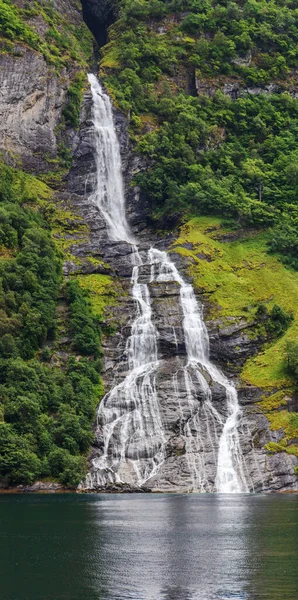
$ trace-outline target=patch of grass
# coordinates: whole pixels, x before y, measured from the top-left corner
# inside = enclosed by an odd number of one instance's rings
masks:
[[[298,445],[295,444],[287,446],[283,443],[283,439],[282,441],[278,443],[274,442],[269,442],[269,443],[265,445],[265,449],[269,451],[269,452],[273,454],[283,452],[296,456],[298,459]],[[298,474],[297,470],[295,473]]]
[[[118,297],[124,294],[120,283],[112,277],[108,275],[96,274],[92,274],[88,275],[81,275],[76,277],[81,287],[89,291],[90,293],[90,301],[94,315],[101,317],[104,315],[107,309],[118,304]]]
[[[258,406],[261,407],[264,412],[268,412],[276,410],[282,406],[287,405],[287,401],[291,393],[291,389],[284,389],[274,393],[268,396],[264,396]]]
[[[4,247],[6,246],[1,245],[0,248],[0,260],[8,261],[11,257],[12,259],[12,250],[8,248]]]
[[[101,59],[100,64],[101,69],[107,68],[111,69],[120,67],[119,57],[119,53],[118,48],[110,44],[107,44],[104,48],[102,61]]]
[[[283,429],[285,434],[284,440],[287,442],[297,437],[298,427],[298,413],[290,412],[286,410],[281,410],[277,411],[266,414],[266,415],[270,422],[270,426],[271,430],[275,431]]]
[[[263,302],[269,310],[277,303],[286,313],[293,313],[294,320],[283,336],[266,347],[255,357],[249,360],[244,367],[242,377],[248,383],[261,387],[278,388],[292,384],[292,379],[286,371],[286,341],[296,339],[298,334],[298,274],[288,269],[274,256],[267,253],[267,233],[246,232],[245,237],[231,241],[216,239],[228,233],[233,234],[233,230],[225,224],[221,227],[222,220],[214,217],[199,217],[192,219],[181,229],[181,233],[174,246],[174,250],[190,259],[189,271],[195,287],[199,291],[208,293],[208,299],[211,305],[210,312],[212,318],[223,318],[228,316],[254,318],[259,304]],[[193,244],[192,248],[187,247],[189,243]]]

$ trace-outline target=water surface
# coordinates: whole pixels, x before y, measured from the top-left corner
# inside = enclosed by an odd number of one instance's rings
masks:
[[[0,600],[297,600],[298,596],[298,495],[166,495],[132,494],[128,495],[30,495],[26,496],[8,495],[0,496]]]

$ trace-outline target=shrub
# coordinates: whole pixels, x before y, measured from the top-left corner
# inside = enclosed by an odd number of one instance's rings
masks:
[[[83,91],[86,80],[84,73],[80,73],[82,72],[76,74],[68,90],[67,95],[67,103],[63,110],[63,116],[67,125],[77,127],[79,126],[79,121],[82,99]]]

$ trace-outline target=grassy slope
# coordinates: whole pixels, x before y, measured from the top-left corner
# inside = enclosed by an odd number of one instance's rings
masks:
[[[116,327],[115,319],[111,311],[111,308],[118,305],[118,297],[125,295],[125,294],[120,283],[116,278],[109,275],[100,274],[96,274],[84,275],[79,275],[77,278],[80,285],[90,293],[90,300],[93,313],[100,318],[104,318],[108,324],[110,330]]]
[[[229,316],[250,319],[254,317],[257,305],[261,302],[270,308],[275,304],[279,305],[287,312],[293,312],[294,321],[282,337],[270,344],[265,345],[262,351],[255,357],[247,361],[240,376],[247,383],[260,387],[265,392],[260,407],[270,421],[272,430],[284,429],[285,435],[281,444],[269,444],[268,451],[282,451],[290,440],[298,437],[298,424],[297,413],[292,413],[282,409],[287,403],[288,398],[295,393],[295,384],[286,371],[286,341],[298,339],[298,272],[288,270],[277,258],[266,251],[266,241],[269,233],[246,233],[245,236],[234,241],[224,241],[216,238],[228,233],[229,229],[225,225],[221,228],[221,219],[210,217],[197,217],[189,221],[182,229],[174,247],[177,252],[191,259],[189,270],[197,291],[206,291],[210,300],[212,318],[223,318]],[[287,451],[298,455],[298,445],[289,444]],[[207,260],[198,257],[197,253],[206,255]],[[193,244],[192,249],[187,248],[187,243]]]

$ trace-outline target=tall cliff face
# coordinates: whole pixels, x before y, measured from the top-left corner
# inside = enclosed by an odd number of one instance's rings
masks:
[[[91,95],[86,84],[77,130],[66,109],[73,100],[72,85],[78,74],[85,71],[91,55],[90,42],[77,1],[56,0],[53,14],[41,2],[39,11],[32,3],[31,10],[20,0],[12,4],[17,10],[24,11],[30,31],[23,32],[14,47],[0,54],[0,77],[2,93],[0,100],[1,127],[0,144],[6,162],[37,174],[54,187],[55,206],[60,215],[59,229],[54,229],[54,235],[64,253],[64,275],[77,276],[82,287],[90,290],[92,303],[104,323],[104,375],[106,390],[123,379],[127,370],[126,341],[131,328],[135,307],[130,295],[131,250],[127,244],[112,242],[108,239],[105,223],[98,209],[89,201],[95,184],[94,135],[91,117]],[[280,281],[285,277],[294,295],[297,282],[276,259],[272,263],[257,232],[235,231],[214,217],[189,222],[178,232],[159,234],[148,227],[150,201],[148,185],[134,179],[135,175],[150,170],[155,149],[150,140],[161,124],[150,114],[131,114],[126,96],[121,111],[115,109],[114,118],[121,146],[129,218],[144,254],[153,241],[161,249],[167,249],[184,276],[194,281],[199,299],[203,302],[211,343],[211,357],[236,381],[244,414],[243,437],[249,472],[256,489],[295,489],[298,480],[293,470],[298,461],[294,451],[296,446],[287,415],[296,408],[292,384],[279,370],[274,380],[268,376],[270,353],[283,352],[283,347],[271,345],[268,355],[259,354],[266,339],[265,329],[255,317],[255,305],[261,301],[274,302],[274,269],[278,269]],[[165,490],[183,487],[185,454],[182,439],[178,436],[179,416],[173,398],[172,373],[185,357],[185,348],[181,332],[181,309],[177,286],[150,284],[159,333],[159,345],[162,367],[159,375],[160,405],[163,418],[167,426],[167,462],[163,476]],[[113,4],[87,0],[83,4],[83,16],[101,45],[106,39],[106,31],[116,15]],[[177,67],[166,82],[154,84],[160,93],[159,102],[170,94],[166,84],[191,94],[202,93],[202,81],[196,72],[196,86],[192,70],[185,72]],[[121,106],[112,83],[120,79],[118,58],[108,56],[110,49],[104,56],[101,69],[106,85]],[[150,17],[150,27],[156,36],[162,36],[180,20],[169,18],[161,24]],[[216,150],[227,135],[221,127],[215,127],[209,140],[211,150]],[[59,359],[69,352],[70,339],[66,337],[59,348]],[[128,70],[125,75],[137,96],[139,87]],[[148,136],[149,146],[141,145],[136,153],[136,145],[143,134]],[[219,407],[222,401],[222,390],[214,389],[214,399]],[[166,223],[179,221],[175,205],[173,221],[167,214]],[[202,445],[208,453],[210,441],[202,438]],[[265,386],[256,373],[265,373]],[[180,388],[179,393],[185,401],[186,390]],[[96,444],[92,451],[92,458],[99,453]],[[282,291],[278,289],[278,302],[282,304]],[[172,110],[171,103],[166,104],[162,111]],[[75,42],[84,35],[86,44]],[[168,148],[163,146],[163,153],[168,157]],[[214,95],[209,81],[208,94]],[[199,142],[199,157],[204,148]],[[259,272],[266,274],[259,282]],[[154,485],[158,488],[160,483],[157,477]],[[264,281],[266,290],[259,291]],[[245,362],[254,355],[255,361]],[[290,310],[286,301],[283,308]],[[67,40],[59,39],[65,33]],[[160,148],[165,140],[159,139]],[[246,433],[249,427],[252,437]]]
[[[92,54],[92,43],[90,35],[83,22],[79,3],[74,1],[58,0],[49,8],[46,3],[23,2],[19,0],[7,6],[2,17],[3,36],[0,60],[0,73],[1,95],[0,104],[1,126],[0,149],[5,152],[6,160],[12,164],[21,165],[26,169],[38,173],[52,171],[59,159],[59,145],[63,138],[61,129],[63,108],[68,104],[68,91],[77,74],[85,71]],[[73,134],[69,130],[64,136],[66,143]],[[11,28],[10,33],[6,33],[6,26]]]
[[[12,164],[16,164],[19,158],[24,168],[37,172],[50,168],[45,156],[53,160],[57,157],[57,142],[54,130],[60,119],[63,106],[65,102],[68,86],[67,77],[63,84],[54,73],[50,71],[44,58],[36,52],[25,47],[19,47],[19,56],[1,55],[1,96],[0,113],[2,125],[1,140],[1,148],[6,154]]]

